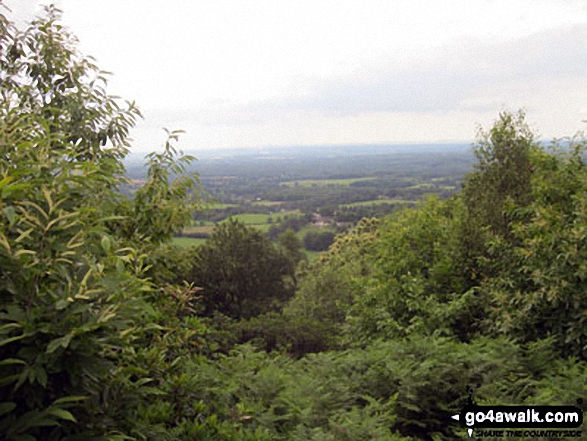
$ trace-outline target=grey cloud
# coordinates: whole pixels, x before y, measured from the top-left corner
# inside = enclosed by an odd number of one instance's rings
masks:
[[[260,103],[249,108],[249,112],[265,111],[270,112],[315,111],[337,115],[353,115],[376,112],[420,112],[458,110],[468,106],[467,99],[484,89],[499,90],[501,85],[516,83],[530,84],[534,81],[564,81],[570,78],[587,78],[587,25],[578,25],[570,28],[551,30],[513,41],[489,45],[460,40],[440,51],[431,61],[405,68],[393,66],[393,59],[377,71],[367,70],[353,77],[330,82],[315,82],[306,96],[281,99]]]

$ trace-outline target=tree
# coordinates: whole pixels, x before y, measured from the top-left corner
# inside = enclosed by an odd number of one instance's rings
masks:
[[[552,338],[556,348],[563,356],[572,356],[587,359],[587,300],[584,287],[587,276],[585,241],[587,226],[585,214],[587,205],[587,170],[584,160],[587,146],[583,135],[562,144],[554,143],[553,153],[541,152],[533,158],[533,174],[532,201],[511,225],[513,241],[495,237],[488,243],[489,255],[486,264],[494,275],[482,285],[482,292],[490,300],[492,329],[524,342]]]
[[[211,314],[215,311],[237,318],[249,318],[264,312],[278,309],[293,294],[292,267],[287,256],[273,245],[263,233],[236,220],[230,220],[217,225],[210,238],[200,249],[192,274],[192,282],[203,288],[202,295],[206,314]]]
[[[331,246],[334,241],[335,233],[331,231],[326,231],[322,232],[316,231],[310,231],[304,235],[303,241],[305,248],[310,251],[326,251]]]
[[[292,229],[288,229],[279,236],[279,244],[290,261],[294,269],[298,263],[307,259],[305,254],[302,250],[302,244]]]
[[[148,251],[169,237],[168,219],[172,228],[185,222],[185,209],[177,204],[187,198],[192,183],[180,180],[176,187],[167,178],[176,165],[175,150],[168,145],[163,155],[151,155],[149,181],[132,202],[123,199],[117,191],[124,169],[122,162],[129,145],[128,132],[140,114],[132,102],[125,106],[105,93],[106,80],[94,64],[77,52],[74,38],[58,23],[59,11],[49,6],[46,18],[36,20],[23,32],[18,31],[5,16],[0,15],[0,77],[1,83],[0,120],[0,355],[0,437],[4,439],[60,439],[76,435],[82,439],[128,433],[135,424],[129,414],[137,411],[127,408],[143,396],[144,372],[136,367],[136,341],[149,345],[149,324],[154,313],[145,294],[154,291],[147,277]],[[137,224],[137,228],[117,228]]]
[[[532,200],[531,181],[533,172],[531,157],[539,149],[534,136],[525,121],[525,115],[522,110],[515,114],[503,112],[490,130],[486,132],[480,129],[477,142],[474,149],[478,162],[475,166],[476,170],[465,178],[462,195],[466,210],[461,232],[463,256],[471,270],[470,278],[474,279],[480,277],[479,259],[487,256],[485,245],[489,235],[499,235],[511,241],[511,225],[514,212],[513,207],[522,207],[528,205]]]
[[[476,171],[468,176],[464,184],[463,197],[470,217],[481,227],[488,227],[492,233],[503,235],[507,233],[511,220],[506,210],[506,203],[512,203],[518,206],[524,206],[529,204],[531,200],[531,181],[532,173],[531,156],[538,148],[533,134],[525,122],[525,114],[521,111],[515,115],[508,112],[501,113],[499,118],[489,132],[479,131],[479,139],[475,147],[475,152],[478,162],[475,167]]]

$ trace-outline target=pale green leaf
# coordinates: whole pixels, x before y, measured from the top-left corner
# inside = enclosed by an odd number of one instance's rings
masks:
[[[16,408],[16,403],[12,402],[0,402],[0,415],[3,415],[10,412]]]
[[[68,421],[77,422],[73,415],[68,411],[64,409],[60,408],[54,408],[50,407],[52,408],[47,409],[46,413]]]

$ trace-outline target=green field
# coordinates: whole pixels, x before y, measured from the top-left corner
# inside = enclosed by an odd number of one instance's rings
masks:
[[[444,190],[454,190],[455,186],[446,185],[442,185],[427,183],[420,183],[405,188],[408,189],[423,189]]]
[[[372,200],[352,203],[346,204],[342,204],[341,207],[351,207],[364,206],[381,205],[385,204],[392,205],[397,205],[412,204],[417,202],[415,201],[406,200],[390,199],[378,199],[376,200]]]
[[[295,216],[299,216],[301,215],[300,211],[296,210],[289,210],[291,211],[278,212],[270,214],[248,213],[231,216],[233,219],[238,220],[246,225],[257,226],[265,224],[269,225],[276,222],[278,218],[282,219],[286,216],[290,217]],[[270,218],[273,222],[267,222]]]
[[[280,183],[280,186],[289,187],[299,186],[302,187],[324,187],[329,185],[342,186],[348,186],[354,183],[359,182],[367,181],[377,179],[372,177],[370,178],[360,178],[338,179],[309,180],[289,181],[284,182]]]
[[[199,226],[193,226],[183,229],[183,232],[187,234],[198,234],[196,233],[205,234],[209,234],[213,231],[214,227],[213,223],[209,224],[211,225]]]
[[[215,203],[211,205],[210,209],[223,209],[236,207],[238,205],[233,204],[219,203]]]
[[[255,201],[251,204],[254,206],[262,206],[273,207],[282,205],[284,203],[281,201]]]
[[[269,217],[273,218],[273,215],[266,214],[252,213],[246,213],[244,214],[240,214],[231,216],[232,219],[237,220],[247,225],[257,225],[266,224]],[[228,220],[228,218],[223,221],[224,222]]]
[[[327,226],[329,227],[321,227],[315,226],[311,224],[308,224],[305,226],[296,233],[296,236],[301,240],[303,240],[303,237],[309,232],[328,232],[326,231],[334,232],[337,230],[333,227]]]

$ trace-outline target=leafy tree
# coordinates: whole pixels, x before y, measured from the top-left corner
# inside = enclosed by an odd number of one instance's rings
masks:
[[[217,225],[209,240],[199,248],[199,252],[194,265],[191,280],[202,288],[202,297],[206,315],[217,311],[232,317],[250,318],[264,312],[278,309],[293,293],[293,269],[289,258],[281,251],[275,247],[265,235],[256,229],[248,227],[237,220],[229,219],[229,221]]]
[[[345,235],[340,235],[327,252],[323,253],[317,261],[311,263],[301,271],[300,281],[295,295],[284,310],[285,315],[296,317],[310,317],[316,320],[331,323],[342,324],[350,307],[356,298],[361,295],[364,285],[365,279],[369,277],[373,268],[373,263],[370,259],[373,255],[373,250],[378,237],[379,220],[375,219],[364,219],[354,228]]]
[[[302,250],[302,246],[301,242],[297,237],[292,229],[289,229],[284,233],[279,236],[279,245],[290,262],[291,268],[289,272],[294,275],[293,281],[295,286],[296,282],[297,282],[295,276],[296,269],[299,263],[307,261],[307,258],[305,254]]]
[[[326,251],[330,246],[333,242],[335,237],[335,233],[330,231],[320,232],[314,231],[310,231],[303,237],[304,246],[307,250],[312,251]]]
[[[510,238],[512,217],[515,211],[507,209],[512,206],[521,207],[530,203],[532,198],[531,181],[533,170],[531,159],[533,154],[538,151],[538,145],[533,134],[526,123],[524,111],[516,114],[503,112],[490,130],[486,132],[479,130],[479,135],[474,150],[478,162],[475,166],[475,171],[467,176],[464,182],[462,196],[466,209],[466,221],[462,223],[463,230],[461,234],[463,254],[470,261],[471,277],[475,278],[480,271],[476,259],[485,253],[484,243],[487,239],[487,234],[498,235]]]
[[[138,369],[137,344],[151,345],[149,325],[157,315],[146,299],[153,290],[147,274],[149,256],[145,253],[170,236],[169,229],[181,225],[187,217],[179,202],[185,200],[193,183],[181,180],[175,185],[166,179],[176,170],[175,151],[168,145],[163,155],[151,155],[149,181],[132,202],[123,200],[117,191],[124,168],[121,161],[128,149],[128,132],[139,113],[131,102],[124,107],[105,92],[106,81],[95,65],[76,51],[74,38],[58,22],[60,12],[49,6],[46,18],[36,20],[23,32],[18,31],[5,16],[0,15],[0,65],[2,85],[0,107],[0,311],[0,436],[4,439],[57,439],[77,435],[83,438],[137,433],[136,409],[153,391],[146,387],[145,370]],[[139,228],[118,228],[130,224]]]
[[[505,333],[522,341],[532,341],[551,337],[562,355],[580,357],[587,360],[587,300],[584,294],[584,285],[587,275],[585,264],[587,257],[583,246],[587,225],[584,214],[587,203],[587,171],[584,161],[585,143],[582,137],[569,141],[565,147],[556,144],[552,155],[544,152],[533,160],[534,171],[531,203],[523,209],[523,214],[513,212],[519,218],[511,224],[513,241],[506,241],[497,237],[489,242],[489,257],[483,262],[495,276],[484,281],[481,287],[483,293],[491,299],[492,309],[491,322],[495,330]]]

